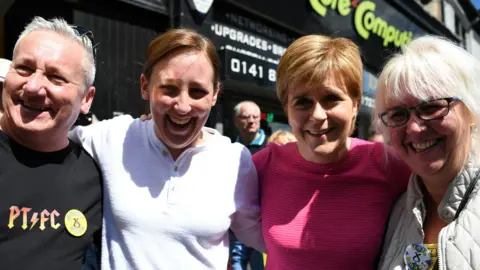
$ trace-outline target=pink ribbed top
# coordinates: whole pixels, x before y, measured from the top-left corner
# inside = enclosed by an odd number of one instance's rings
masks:
[[[330,270],[367,269],[375,269],[389,213],[396,199],[406,188],[410,171],[403,162],[384,149],[384,144],[374,143],[352,138],[351,148],[345,158],[339,162],[325,165],[309,162],[302,158],[294,142],[283,146],[272,144],[253,156],[260,180],[263,233],[268,252],[266,270],[290,270],[295,269],[310,270],[326,269]],[[384,155],[388,154],[388,163]]]

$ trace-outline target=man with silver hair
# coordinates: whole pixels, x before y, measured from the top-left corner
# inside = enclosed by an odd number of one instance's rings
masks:
[[[234,107],[235,125],[239,133],[236,141],[244,145],[248,148],[252,155],[264,148],[267,144],[267,137],[264,130],[260,128],[261,115],[261,111],[258,105],[252,101],[241,101]],[[264,268],[262,254],[252,248],[246,246],[238,240],[237,240],[232,233],[230,236],[232,245],[231,246],[231,252],[232,270],[246,270],[249,261],[252,270],[263,270]]]
[[[239,133],[239,135],[236,140],[236,141],[241,143],[245,145],[250,151],[253,154],[261,149],[266,146],[267,137],[264,130],[260,128],[260,116],[261,112],[259,106],[255,102],[251,101],[243,101],[234,106],[235,121],[235,125]]]
[[[101,173],[92,158],[79,146],[71,142],[66,135],[80,113],[86,114],[91,106],[95,91],[93,84],[95,73],[95,62],[93,36],[91,32],[78,27],[69,25],[62,19],[46,20],[37,16],[26,27],[15,44],[12,63],[5,78],[2,96],[4,114],[0,121],[0,219],[3,225],[0,229],[0,259],[2,269],[80,269],[84,261],[86,249],[91,245],[94,239],[99,239],[101,233],[102,215],[102,184]]]

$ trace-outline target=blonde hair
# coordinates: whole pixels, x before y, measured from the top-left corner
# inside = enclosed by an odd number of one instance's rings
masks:
[[[408,45],[402,47],[402,51],[389,60],[379,77],[376,95],[376,114],[383,112],[388,108],[389,103],[395,100],[403,100],[407,95],[422,100],[450,97],[457,97],[462,100],[472,117],[475,127],[479,127],[480,121],[480,80],[480,63],[469,53],[462,48],[443,38],[434,36],[425,36],[416,39]],[[473,140],[472,153],[477,156],[478,151],[475,147],[478,136],[474,136]],[[382,124],[382,133],[388,138],[387,128]]]
[[[335,38],[319,35],[307,35],[298,39],[289,46],[281,58],[277,69],[276,80],[276,89],[277,95],[284,109],[286,108],[288,99],[288,92],[297,85],[301,85],[313,90],[318,88],[318,84],[322,82],[333,73],[342,80],[351,99],[358,104],[361,100],[363,89],[363,68],[359,50],[357,46],[350,40],[345,38]]]
[[[283,130],[277,130],[269,137],[268,142],[269,143],[275,143],[281,145],[286,144],[290,142],[295,142],[297,141],[295,137],[291,132]]]

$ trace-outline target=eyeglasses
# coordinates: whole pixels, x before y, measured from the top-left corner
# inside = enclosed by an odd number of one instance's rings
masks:
[[[444,98],[427,101],[421,103],[415,106],[409,108],[403,107],[397,107],[386,111],[378,115],[380,119],[381,119],[385,126],[390,127],[398,127],[403,125],[409,121],[410,117],[410,111],[415,110],[416,115],[421,119],[428,121],[437,119],[441,118],[445,116],[449,113],[450,107],[450,103],[454,101],[461,100],[455,96],[450,98]]]
[[[255,120],[259,119],[261,117],[258,115],[238,115],[237,117],[241,119],[246,120],[252,118]]]
[[[96,59],[96,52],[98,43],[96,44],[95,44],[93,32],[85,28],[78,26],[72,26],[72,28],[76,31],[77,35],[78,36],[83,39],[84,37],[88,38],[91,43],[92,47],[93,55],[95,61]]]

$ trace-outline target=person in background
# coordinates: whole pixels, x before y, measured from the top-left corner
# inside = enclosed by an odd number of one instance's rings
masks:
[[[260,130],[261,128],[264,132],[267,138],[269,138],[270,137],[272,133],[272,129],[269,123],[266,119],[262,119],[262,117],[261,116],[260,125]]]
[[[8,72],[10,68],[11,62],[11,61],[6,59],[0,58],[0,118],[3,114],[3,108],[1,100],[1,94],[3,90],[3,83]]]
[[[246,146],[250,151],[253,154],[257,152],[266,146],[267,142],[267,137],[264,130],[260,128],[261,118],[261,111],[258,105],[251,101],[243,101],[234,106],[235,126],[239,134],[235,141]]]
[[[82,144],[98,163],[104,175],[105,191],[105,227],[102,243],[102,269],[226,269],[229,251],[229,228],[246,244],[264,252],[264,243],[262,238],[257,175],[248,149],[237,143],[233,143],[213,129],[204,127],[212,107],[216,103],[220,87],[220,60],[215,47],[210,40],[192,30],[182,29],[173,29],[153,39],[147,50],[146,59],[140,79],[140,91],[143,99],[149,102],[152,119],[145,121],[124,115],[84,127],[79,126],[70,133],[71,138]]]
[[[407,190],[397,202],[391,215],[379,269],[465,269],[480,270],[480,264],[480,174],[480,144],[478,130],[480,123],[480,63],[469,53],[457,45],[440,37],[424,36],[403,47],[402,52],[388,61],[379,78],[379,86],[376,93],[376,111],[383,124],[383,134],[390,139],[392,145],[396,152],[413,170]]]
[[[246,146],[252,155],[265,147],[267,143],[267,137],[264,130],[260,128],[261,122],[261,111],[258,105],[252,101],[243,101],[234,106],[235,125],[239,134],[236,141]],[[233,234],[230,234],[231,249],[230,253],[231,259],[231,265],[233,270],[246,270],[249,262],[251,266],[252,270],[260,270],[264,269],[263,258],[261,253],[251,248],[244,245],[241,241],[237,240]]]
[[[281,145],[282,145],[286,144],[290,142],[295,142],[297,141],[295,137],[291,132],[284,130],[277,130],[269,137],[268,142],[269,143],[275,143]]]
[[[382,143],[374,143],[350,137],[354,128],[362,93],[363,70],[359,49],[352,41],[344,38],[334,38],[318,35],[308,35],[298,39],[289,46],[281,58],[277,72],[277,95],[287,114],[289,123],[297,141],[283,145],[272,143],[253,156],[260,183],[260,191],[263,234],[268,253],[266,270],[288,270],[292,269],[313,270],[321,269],[338,270],[352,269],[363,270],[376,268],[390,210],[398,196],[405,190],[410,172],[405,163],[394,156],[389,148]]]
[[[88,113],[94,96],[95,61],[92,40],[77,27],[69,25],[62,19],[46,20],[36,16],[25,28],[15,44],[12,62],[5,77],[2,99],[4,114],[0,121],[0,218],[2,225],[0,229],[0,260],[2,269],[59,269],[81,269],[87,259],[85,255],[87,249],[94,243],[99,244],[102,225],[102,180],[100,171],[91,156],[79,146],[68,139],[67,134],[80,113]]]
[[[383,135],[380,130],[379,121],[380,120],[374,120],[371,125],[369,129],[368,140],[369,141],[373,142],[377,142],[386,143]]]

